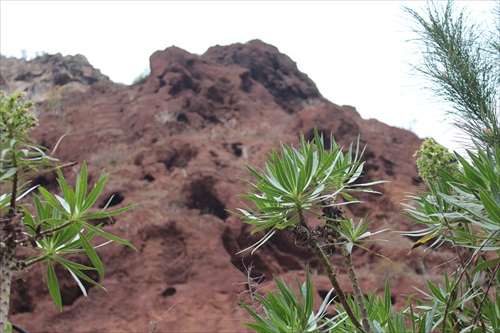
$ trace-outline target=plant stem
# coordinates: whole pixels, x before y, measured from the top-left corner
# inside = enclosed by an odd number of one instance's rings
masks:
[[[309,243],[315,254],[317,256],[326,272],[329,279],[347,314],[355,326],[362,332],[366,332],[362,326],[353,312],[341,287],[336,277],[337,274],[334,270],[331,264],[326,255],[319,244],[315,239],[311,239]]]
[[[357,303],[360,309],[362,325],[364,329],[368,332],[370,331],[370,325],[368,319],[368,313],[366,307],[357,277],[355,272],[354,267],[351,256],[348,250],[346,245],[342,243],[340,246],[342,255],[349,279],[353,288],[353,292]]]
[[[3,236],[0,242],[0,332],[6,332],[8,319],[10,298],[11,285],[12,277],[12,273],[15,267],[14,253],[13,248],[9,247],[9,245],[4,243]],[[5,248],[1,248],[4,246],[5,244]]]
[[[356,327],[362,332],[366,333],[366,331],[359,322],[357,318],[353,312],[341,287],[337,279],[337,274],[334,270],[328,258],[315,237],[311,236],[308,242],[316,256],[317,256],[321,264],[325,270],[328,277],[342,305],[348,316]],[[306,220],[301,212],[299,212],[300,220],[300,224],[304,227],[309,231],[310,229],[308,225]]]
[[[8,213],[8,217],[11,218],[15,216],[16,210],[17,191],[19,178],[18,177],[19,168],[16,153],[18,152],[15,148],[16,144],[15,143],[12,149],[12,167],[16,169],[15,173],[13,174],[12,183],[12,188],[10,201],[10,205]]]
[[[30,266],[39,262],[45,261],[46,260],[48,256],[46,255],[42,255],[44,256],[37,257],[29,261],[22,263],[22,267],[25,268],[29,267]]]
[[[35,235],[36,240],[37,239],[41,239],[45,236],[48,235],[50,236],[54,232],[65,228],[76,222],[74,220],[70,220],[63,223],[53,228],[45,230]],[[28,242],[30,238],[26,237],[22,239],[20,239],[15,241],[17,245],[18,244],[24,244]]]
[[[13,148],[12,157],[12,165],[17,169],[13,176],[12,185],[12,190],[9,210],[5,218],[0,221],[0,229],[1,233],[0,238],[0,333],[7,331],[7,327],[10,301],[12,274],[15,269],[14,250],[17,246],[15,242],[16,232],[21,229],[21,218],[17,215],[16,217],[16,205],[18,181],[18,165],[16,156],[16,152]]]

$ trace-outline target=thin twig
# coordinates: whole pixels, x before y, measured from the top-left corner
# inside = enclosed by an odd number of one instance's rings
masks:
[[[340,246],[345,265],[351,284],[355,298],[360,310],[362,323],[363,328],[367,331],[371,330],[370,329],[370,325],[368,319],[368,314],[366,306],[363,297],[357,276],[355,272],[354,267],[351,256],[349,252],[345,243],[341,243]]]
[[[458,286],[464,275],[468,276],[468,274],[467,270],[471,264],[474,258],[472,255],[463,268],[462,266],[462,271],[459,276],[457,282],[453,285],[452,289],[449,294],[452,295],[456,290]],[[445,319],[448,313],[451,298],[448,298],[446,303],[444,312],[443,317]],[[483,245],[476,251],[478,252],[482,250],[487,243],[487,241],[491,239],[492,237],[496,235],[496,233],[492,233],[483,243]],[[446,325],[446,321],[447,320],[443,320],[443,323],[442,332],[445,332]],[[486,327],[482,326],[484,332],[485,328]]]
[[[492,285],[491,281],[491,279],[489,284],[488,282],[488,286],[484,293],[484,294],[479,304],[479,306],[473,319],[473,321],[471,327],[471,333],[473,332],[473,330],[474,326],[477,321],[478,318],[481,313],[480,311],[482,306],[483,305],[485,300],[488,296],[489,291]],[[497,276],[497,274],[500,268],[500,264],[497,264],[495,269],[492,273],[492,276]],[[481,323],[483,330],[484,333],[485,331],[484,323],[481,319]]]
[[[178,303],[174,303],[166,312],[165,311],[162,315],[158,320],[155,321],[151,319],[149,323],[152,327],[153,325],[151,333],[155,333],[157,326],[161,320],[163,320],[170,310],[175,306],[181,302],[176,302]]]
[[[253,262],[247,267],[242,258],[242,264],[245,272],[240,272],[246,277],[247,281],[239,283],[237,284],[245,284],[247,289],[239,293],[238,298],[239,300],[243,294],[248,293],[250,294],[250,299],[252,303],[251,308],[256,312],[262,307],[257,305],[258,301],[256,301],[255,293],[261,288],[254,288],[260,285],[265,282],[264,275],[253,277],[251,276],[251,272],[253,268]]]

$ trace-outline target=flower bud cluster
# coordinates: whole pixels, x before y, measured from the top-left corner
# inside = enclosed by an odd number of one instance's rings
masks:
[[[420,177],[424,180],[431,181],[439,179],[441,171],[445,171],[449,173],[455,173],[458,169],[457,161],[454,155],[449,152],[447,148],[435,142],[432,138],[427,138],[422,144],[421,149],[415,152],[414,156],[418,157],[417,162],[417,166]]]
[[[34,112],[34,103],[30,101],[25,102],[22,100],[26,93],[17,92],[7,96],[4,91],[0,91],[0,132],[9,135],[10,138],[19,135],[24,135],[30,130],[37,126],[38,122]]]

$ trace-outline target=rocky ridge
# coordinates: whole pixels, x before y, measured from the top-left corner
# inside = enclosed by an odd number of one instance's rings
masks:
[[[411,132],[386,125],[373,119],[363,120],[353,106],[338,106],[323,98],[313,82],[298,70],[294,62],[275,47],[256,40],[247,43],[212,47],[200,57],[173,46],[150,56],[151,73],[144,81],[131,86],[115,84],[90,65],[83,56],[45,55],[29,61],[1,57],[1,89],[9,91],[26,90],[37,103],[40,125],[33,134],[38,142],[50,149],[65,134],[56,156],[65,161],[87,161],[92,181],[96,179],[104,167],[110,176],[101,200],[101,206],[114,194],[113,208],[139,202],[139,207],[103,228],[130,241],[138,248],[138,253],[117,244],[102,248],[100,253],[106,270],[104,285],[109,292],[90,287],[88,300],[84,298],[69,276],[61,277],[64,312],[59,314],[43,282],[36,289],[28,286],[39,283],[44,267],[35,267],[14,281],[11,321],[33,332],[152,331],[149,323],[168,311],[156,329],[163,332],[241,332],[246,330],[241,323],[248,320],[245,312],[237,308],[237,301],[245,290],[244,266],[254,265],[252,276],[264,275],[270,282],[273,273],[291,280],[295,273],[303,279],[306,262],[311,265],[318,296],[324,295],[331,288],[317,261],[308,250],[297,248],[286,232],[278,234],[252,256],[248,253],[234,254],[256,240],[248,236],[251,229],[226,212],[241,206],[236,195],[246,191],[246,184],[239,179],[249,177],[244,165],[262,166],[266,154],[283,142],[297,143],[300,131],[310,139],[315,126],[327,136],[333,132],[338,143],[347,146],[360,135],[362,144],[366,144],[364,182],[385,179],[391,182],[376,186],[384,195],[361,196],[365,203],[347,209],[356,220],[369,214],[373,229],[409,230],[417,227],[401,214],[401,203],[407,192],[415,192],[419,186],[413,154],[423,141]],[[430,255],[426,264],[418,261],[422,253],[419,248],[407,256],[413,241],[396,233],[384,233],[389,243],[368,243],[369,251],[356,250],[353,254],[362,289],[383,290],[386,278],[390,278],[394,304],[402,306],[406,295],[414,293],[412,286],[422,286],[426,277],[433,277],[428,264],[439,259]],[[55,188],[54,175],[43,175],[35,181],[51,189]],[[77,167],[65,170],[67,178],[74,181]],[[340,282],[349,291],[349,282],[340,268]],[[341,267],[341,258],[334,256],[333,262]],[[380,258],[376,253],[389,257],[392,261]]]

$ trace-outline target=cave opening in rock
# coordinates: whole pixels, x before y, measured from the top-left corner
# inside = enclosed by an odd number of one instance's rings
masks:
[[[228,214],[224,205],[217,196],[214,187],[215,183],[213,177],[205,177],[194,181],[188,187],[186,198],[186,206],[191,209],[198,209],[203,214],[211,214],[216,216],[223,220],[227,219]]]
[[[120,193],[113,193],[103,201],[99,206],[99,208],[103,208],[106,207],[107,204],[109,208],[110,207],[115,206],[123,202],[124,198]]]

